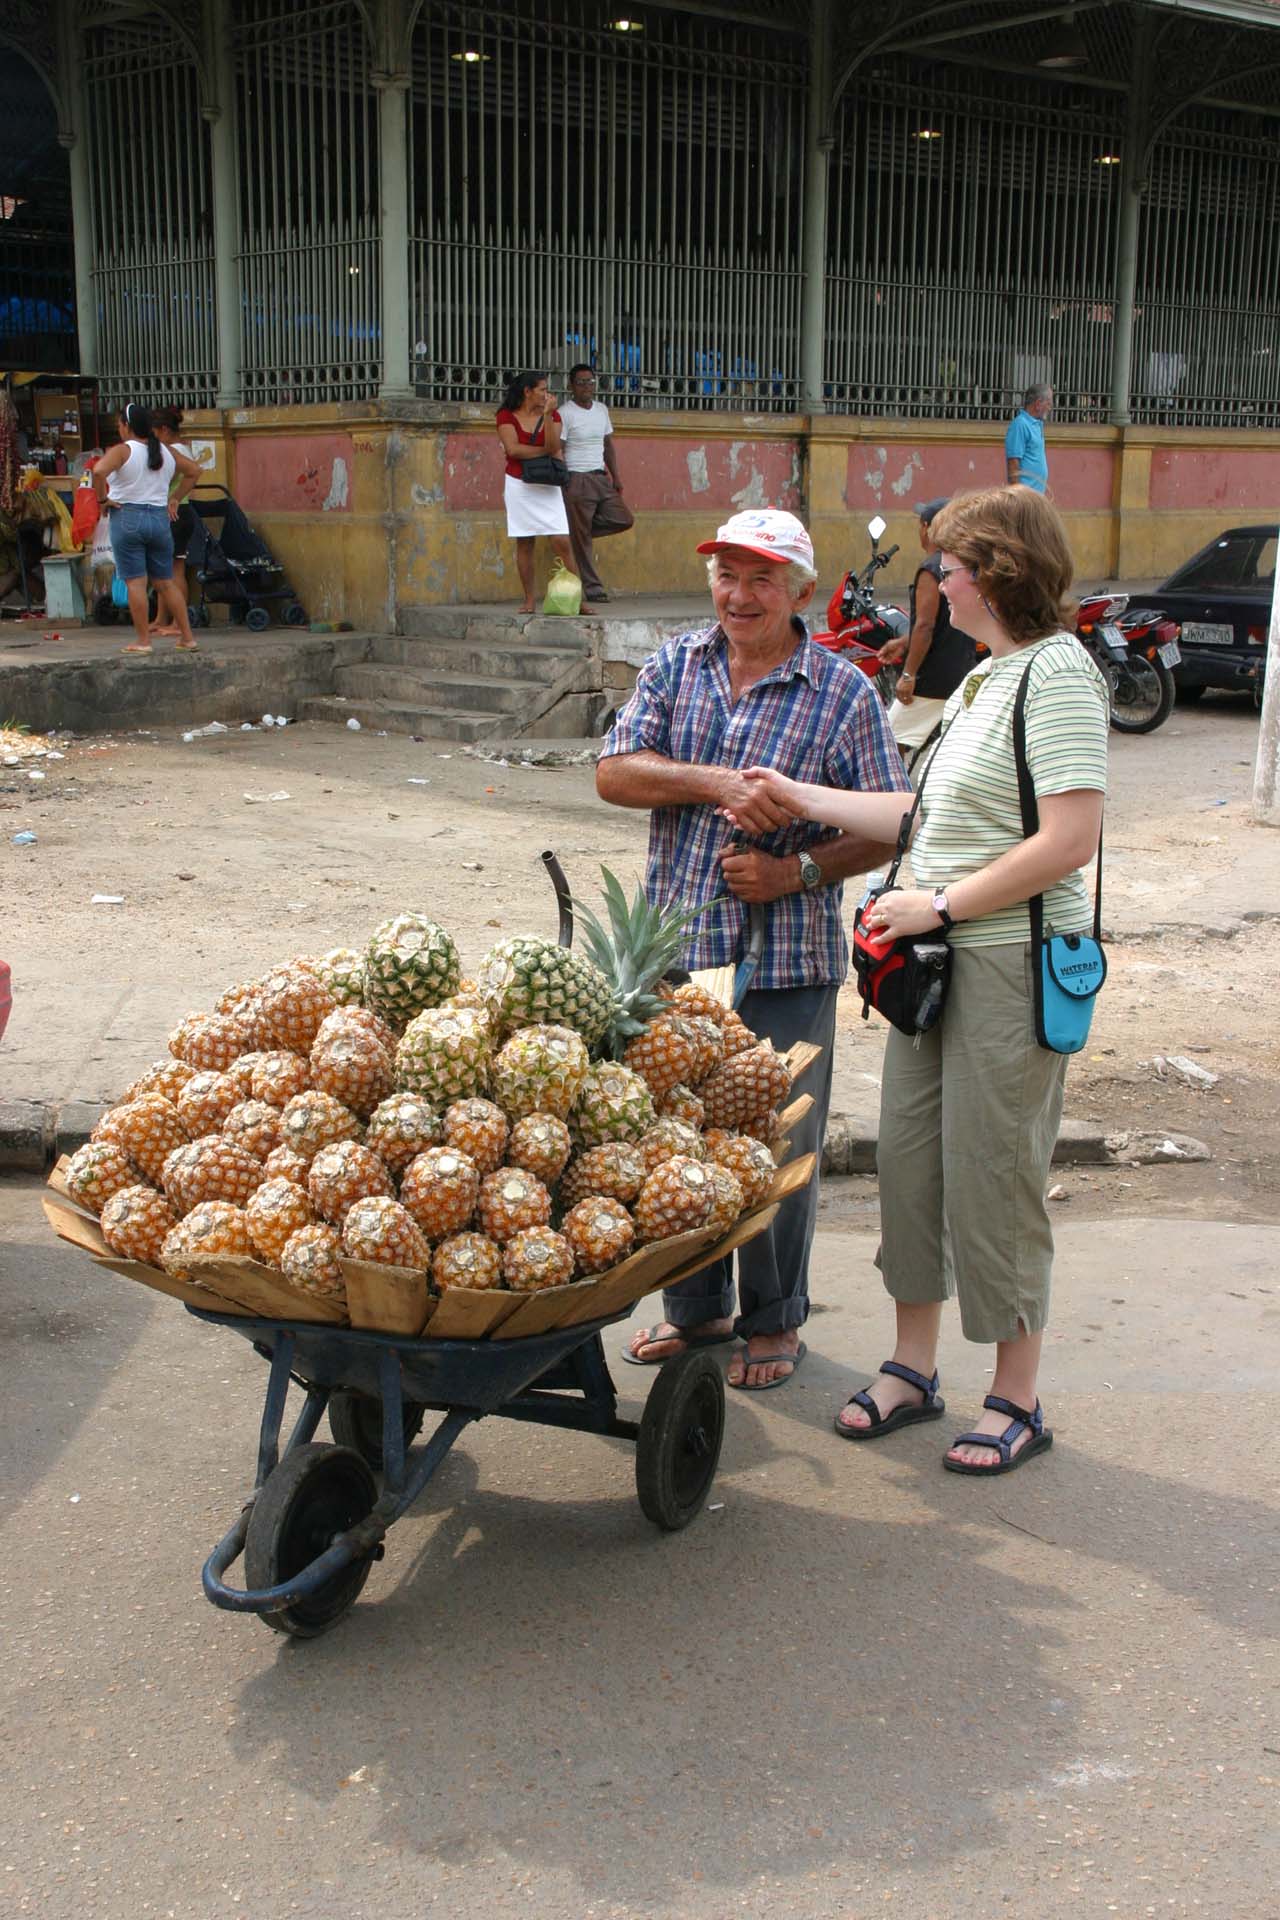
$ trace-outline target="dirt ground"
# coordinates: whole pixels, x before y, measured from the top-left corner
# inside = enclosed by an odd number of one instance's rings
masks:
[[[553,847],[575,887],[592,900],[601,861],[630,883],[641,872],[646,819],[599,803],[590,768],[534,769],[490,764],[451,744],[310,725],[182,739],[180,732],[41,741],[0,739],[0,847],[4,876],[0,952],[13,967],[15,1010],[0,1052],[0,1098],[63,1097],[73,1089],[49,1081],[63,1038],[86,1002],[150,986],[151,1036],[140,1060],[107,1048],[93,1056],[98,1083],[73,1088],[84,1097],[109,1097],[144,1060],[162,1052],[166,1027],[238,978],[291,954],[362,942],[378,921],[405,907],[426,911],[451,929],[468,964],[505,933],[555,927],[554,900],[537,854]],[[1273,1010],[1280,963],[1280,835],[1253,824],[1248,811],[1258,723],[1247,703],[1211,697],[1147,738],[1114,737],[1106,855],[1110,972],[1086,1054],[1069,1071],[1068,1113],[1109,1131],[1179,1131],[1205,1142],[1213,1157],[1203,1164],[1069,1171],[1062,1176],[1074,1213],[1123,1202],[1247,1220],[1280,1218],[1280,1033]],[[843,1065],[875,1081],[883,1035],[859,1021],[856,999],[845,995]],[[1158,1074],[1153,1059],[1186,1055],[1218,1078],[1207,1091]],[[873,1204],[872,1182],[847,1181],[827,1204],[857,1212]],[[37,834],[33,846],[11,844],[25,830]],[[93,903],[93,895],[123,896],[122,904]]]

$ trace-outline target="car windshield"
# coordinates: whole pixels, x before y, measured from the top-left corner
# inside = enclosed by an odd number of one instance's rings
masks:
[[[1171,577],[1166,584],[1171,588],[1205,591],[1272,591],[1277,545],[1276,537],[1257,534],[1222,537],[1209,549]]]

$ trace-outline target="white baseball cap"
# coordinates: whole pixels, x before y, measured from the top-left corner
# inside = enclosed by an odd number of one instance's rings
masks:
[[[713,554],[730,547],[744,549],[779,564],[797,562],[812,570],[814,565],[813,547],[808,531],[796,516],[784,510],[766,508],[745,510],[736,514],[720,526],[714,539],[700,543],[696,550],[703,554]]]

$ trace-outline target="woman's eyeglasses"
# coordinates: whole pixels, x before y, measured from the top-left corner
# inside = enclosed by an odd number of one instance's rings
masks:
[[[971,573],[971,569],[958,565],[956,566],[939,568],[938,576],[939,582],[943,583],[953,575],[959,573]]]

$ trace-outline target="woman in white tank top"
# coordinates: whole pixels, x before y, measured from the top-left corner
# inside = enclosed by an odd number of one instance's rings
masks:
[[[200,476],[199,466],[186,456],[160,446],[149,409],[131,402],[119,416],[120,441],[93,468],[93,487],[109,516],[109,531],[117,573],[126,581],[130,611],[136,638],[124,651],[149,653],[152,649],[148,629],[147,584],[150,577],[166,614],[178,633],[177,646],[188,651],[197,647],[188,622],[185,598],[173,580],[173,542],[170,528],[169,491],[175,470],[183,476],[174,501],[180,500]]]

